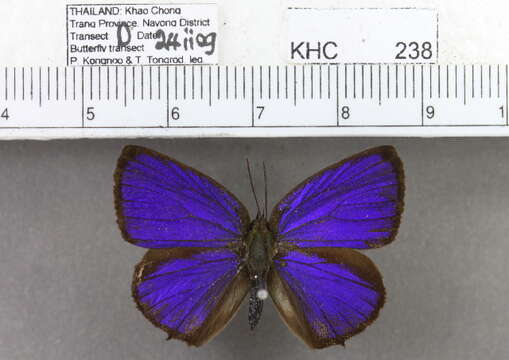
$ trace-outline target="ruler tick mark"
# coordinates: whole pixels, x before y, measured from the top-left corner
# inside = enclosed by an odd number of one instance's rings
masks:
[[[272,82],[271,77],[271,66],[268,66],[268,98],[270,101],[271,97]]]
[[[491,65],[489,65],[488,72],[489,89],[489,98],[492,98],[492,69]]]
[[[149,67],[149,99],[152,100],[153,100],[153,67]]]
[[[459,66],[455,65],[455,97],[457,100],[458,96],[458,67]]]
[[[344,67],[344,98],[347,99],[348,97],[348,88],[347,83],[348,85],[348,79],[347,64],[345,64]]]
[[[415,68],[415,64],[413,64],[412,67],[412,98],[415,99],[416,97],[416,79]]]
[[[162,67],[158,66],[158,77],[157,75],[158,79],[158,100],[161,100],[161,68]]]
[[[32,102],[34,97],[33,88],[33,82],[34,84],[33,75],[33,67],[30,67],[30,94],[31,100]]]
[[[310,74],[311,78],[310,85],[310,94],[312,100],[314,97],[314,67],[312,64],[310,67]]]
[[[331,78],[330,73],[331,65],[328,65],[327,68],[327,98],[330,99],[331,97],[331,85],[330,87]]]
[[[25,67],[22,67],[22,99],[24,102],[25,98]],[[65,69],[67,75],[67,66]],[[67,87],[66,88],[67,90]]]
[[[475,96],[475,69],[473,64],[471,67],[471,86],[472,88],[471,95],[473,99]]]
[[[306,97],[306,90],[305,73],[306,66],[304,65],[301,66],[302,74],[302,99],[305,99]]]
[[[100,102],[101,98],[101,88],[102,86],[101,81],[102,83],[101,77],[102,79],[101,72],[102,67],[98,67],[98,99]]]
[[[225,85],[226,99],[229,99],[229,69],[228,64],[225,69],[225,80],[226,84]]]
[[[39,69],[39,83],[38,81],[39,89],[39,105],[41,108],[42,104],[42,70],[40,66]]]
[[[89,96],[90,100],[93,100],[93,83],[94,85],[93,78],[93,71],[94,67],[90,67],[88,68],[89,72]]]
[[[255,124],[254,101],[255,86],[254,73],[254,68],[255,67],[251,66],[251,125],[253,128]],[[260,66],[260,80],[262,76],[261,68]],[[261,91],[261,86],[260,88],[260,93]]]
[[[296,71],[296,67],[294,64],[293,69],[293,82],[294,102],[294,106],[296,106],[297,100],[297,80]]]
[[[394,65],[394,71],[396,74],[396,99],[399,98],[399,77],[398,64]]]
[[[421,74],[421,80],[420,78],[421,86],[421,126],[424,126],[424,65],[422,65],[420,66]]]
[[[174,72],[174,94],[175,100],[178,100],[178,79],[177,66],[173,66]],[[209,70],[210,72],[210,68],[209,66]]]
[[[500,98],[500,66],[501,65],[497,64],[497,97]]]
[[[357,95],[356,77],[356,65],[354,64],[352,68],[353,74],[353,98],[356,99]]]
[[[119,81],[118,74],[118,66],[116,66],[115,69],[115,98],[118,102],[119,98],[119,88],[118,79]]]
[[[209,95],[208,93],[209,106],[212,106],[212,73],[211,66],[208,66],[208,89]]]
[[[60,88],[59,79],[59,66],[55,67],[56,79],[56,101],[59,101],[59,86]]]
[[[438,91],[438,97],[440,100],[441,96],[441,68],[439,64],[438,67],[438,85],[437,83]]]
[[[144,86],[145,88],[144,79],[144,67],[141,66],[139,67],[141,79],[141,99],[143,102],[144,98]]]
[[[123,91],[124,97],[124,107],[127,107],[127,69],[128,68],[124,67],[124,79],[123,83],[124,93]]]
[[[508,84],[509,80],[509,68],[507,64],[506,63],[505,70],[505,122],[506,126],[509,126],[509,88]]]
[[[289,66],[285,65],[285,97],[287,100],[289,96],[288,91],[288,67]]]
[[[362,64],[361,67],[361,98],[364,99],[365,97],[365,75],[364,64]]]
[[[323,79],[322,70],[322,66],[320,63],[319,68],[319,98],[322,99],[322,91],[323,91],[322,87]]]
[[[47,70],[47,100],[49,101],[51,97],[51,69],[48,65]]]
[[[186,100],[187,96],[187,81],[186,70],[187,66],[185,64],[182,68],[183,72],[183,99]]]
[[[203,84],[203,66],[204,65],[200,66],[200,99],[204,100],[202,99],[204,98],[203,95],[204,91]]]
[[[259,66],[259,77],[258,81],[259,89],[259,98],[260,100],[263,99],[263,87],[262,83],[263,75],[263,70],[262,66]],[[254,78],[252,75],[252,80],[254,83]]]
[[[5,90],[4,93],[5,97],[5,101],[9,100],[8,99],[8,68],[6,67],[5,66],[4,73]]]
[[[446,98],[449,99],[450,93],[450,80],[449,69],[449,65],[447,65],[446,68]]]
[[[483,66],[481,63],[479,71],[480,73],[480,94],[481,100],[483,97],[483,92],[484,94],[483,87]]]
[[[169,74],[169,68],[170,67],[166,66],[166,100],[165,98],[166,106],[166,127],[169,128],[170,126],[170,104],[169,106],[170,98],[170,93]]]
[[[73,74],[72,78],[73,86],[73,101],[77,100],[76,99],[76,76],[75,67],[73,67]],[[31,92],[33,96],[32,87],[31,85],[31,87]],[[32,75],[31,73],[31,77],[32,79]],[[31,71],[32,73],[32,68]]]
[[[465,106],[466,104],[466,94],[467,90],[466,81],[466,65],[464,65],[463,68],[463,101]]]
[[[234,97],[237,101],[238,95],[238,87],[237,82],[238,84],[237,75],[237,66],[235,66],[234,69]]]
[[[405,64],[403,65],[404,73],[404,97],[406,100],[407,96],[407,64]]]
[[[279,64],[276,69],[277,69],[276,71],[277,75],[276,73],[277,81],[277,99],[280,99],[280,69]]]
[[[84,85],[85,81],[84,67],[82,65],[81,68],[81,112],[82,116],[81,121],[81,127],[84,128],[85,126],[84,122],[85,118],[85,108],[84,110],[85,104],[84,106],[85,98],[85,89]]]
[[[15,101],[17,97],[17,90],[16,67],[13,67],[13,100]],[[57,90],[58,92],[58,88],[57,86]],[[58,72],[57,73],[58,75]]]
[[[244,65],[242,68],[242,78],[243,96],[244,101],[246,98],[246,70]]]
[[[429,98],[432,99],[433,97],[433,75],[432,66],[430,63],[429,68],[429,81],[430,89]]]
[[[386,65],[387,81],[387,99],[390,99],[390,66],[388,65]]]
[[[336,72],[336,126],[339,127],[339,115],[340,117],[339,110],[339,65],[337,65],[335,66]]]
[[[107,94],[107,99],[109,102],[110,98],[110,68],[108,65],[107,70],[107,82],[106,86]]]
[[[371,63],[370,66],[370,99],[373,99],[373,67]]]
[[[192,73],[192,98],[194,101],[195,97],[195,66],[193,66],[191,67]]]

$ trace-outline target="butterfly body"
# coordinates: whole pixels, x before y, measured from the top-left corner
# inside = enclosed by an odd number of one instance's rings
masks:
[[[246,248],[247,246],[246,264],[249,274],[249,278],[253,281],[257,279],[265,279],[272,264],[272,259],[275,253],[274,244],[274,237],[272,233],[269,229],[267,220],[263,217],[257,217],[257,219],[252,222],[251,228],[245,238]]]
[[[255,220],[251,223],[250,229],[244,240],[247,250],[245,264],[241,264],[247,268],[251,289],[250,294],[248,318],[251,330],[255,328],[261,316],[263,308],[263,301],[265,300],[267,292],[267,276],[273,264],[273,258],[275,254],[274,241],[274,236],[270,229],[267,221],[264,216],[258,215]]]
[[[259,322],[265,300],[269,294],[281,317],[290,329],[311,348],[321,348],[337,344],[344,344],[345,340],[362,331],[375,320],[385,301],[385,290],[380,272],[369,258],[357,251],[381,247],[394,241],[403,209],[404,179],[402,164],[393,146],[384,146],[367,150],[332,165],[313,175],[294,188],[278,202],[268,218],[259,214],[251,221],[246,208],[235,196],[215,180],[167,156],[142,147],[127,146],[118,160],[114,191],[117,220],[125,241],[150,249],[136,268],[132,285],[132,293],[139,310],[155,325],[165,331],[169,338],[176,338],[196,346],[202,345],[220,332],[238,310],[244,298],[249,294],[248,320],[252,330]]]

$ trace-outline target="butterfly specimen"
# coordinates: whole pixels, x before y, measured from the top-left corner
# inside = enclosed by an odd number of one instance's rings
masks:
[[[139,309],[152,323],[166,332],[168,336],[198,346],[208,341],[224,327],[236,312],[245,296],[249,294],[249,323],[253,329],[260,319],[264,300],[270,295],[282,318],[291,330],[311,348],[321,348],[336,344],[344,344],[345,340],[361,331],[376,319],[385,299],[385,291],[380,273],[369,258],[353,249],[368,249],[382,247],[395,239],[403,209],[404,179],[402,163],[393,147],[385,146],[369,149],[330,166],[310,177],[290,191],[274,208],[270,217],[259,212],[252,221],[245,207],[236,197],[216,181],[196,170],[160,153],[137,146],[126,146],[120,156],[114,177],[115,183],[114,191],[117,220],[125,240],[138,246],[150,249],[136,267],[132,285],[132,293]]]

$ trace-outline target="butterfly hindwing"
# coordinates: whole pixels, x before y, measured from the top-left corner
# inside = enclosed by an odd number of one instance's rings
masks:
[[[385,294],[382,278],[375,265],[365,256],[354,250],[341,248],[318,248],[304,250],[291,250],[278,256],[269,275],[268,284],[272,298],[281,316],[290,329],[307,344],[313,348],[321,348],[336,344],[344,344],[345,340],[361,331],[375,319],[384,302]]]
[[[115,182],[114,194],[118,222],[125,239],[133,244],[147,248],[197,247],[219,248],[238,242],[249,224],[248,212],[238,199],[221,185],[206,175],[164,155],[139,146],[126,146],[120,156],[114,178]]]
[[[134,276],[132,292],[139,309],[152,323],[167,332],[169,338],[175,338],[185,341],[190,345],[198,346],[206,342],[220,331],[234,315],[238,309],[249,288],[249,283],[246,271],[239,268],[239,257],[230,250],[220,249],[179,248],[149,250],[141,262],[137,265]]]
[[[304,248],[313,247],[339,247],[363,249],[383,246],[391,242],[395,237],[403,208],[404,178],[402,163],[393,147],[389,146],[382,146],[355,155],[329,167],[310,177],[291,191],[275,206],[270,220],[271,226],[277,234],[277,242]]]

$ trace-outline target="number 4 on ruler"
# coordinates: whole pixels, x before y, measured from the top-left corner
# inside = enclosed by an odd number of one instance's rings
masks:
[[[9,117],[8,108],[5,108],[0,116],[2,118],[6,120],[8,120],[10,116]]]

